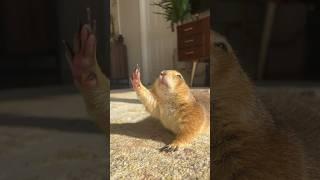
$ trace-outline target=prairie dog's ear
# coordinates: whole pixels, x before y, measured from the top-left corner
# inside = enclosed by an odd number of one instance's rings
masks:
[[[231,46],[228,42],[226,38],[220,34],[214,31],[211,31],[211,40],[212,44],[211,45],[218,48],[223,50],[227,52],[232,52],[232,50]]]

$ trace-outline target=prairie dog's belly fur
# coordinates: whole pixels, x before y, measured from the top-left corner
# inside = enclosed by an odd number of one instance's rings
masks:
[[[207,129],[209,119],[208,121],[206,114],[207,113],[204,107],[200,104],[196,102],[195,106],[192,101],[192,103],[187,105],[185,104],[183,109],[173,103],[167,102],[166,103],[160,104],[160,115],[159,119],[165,128],[169,129],[171,131],[176,134],[178,134],[183,123],[185,117],[189,117],[195,121],[199,121],[196,119],[200,119],[198,120],[203,122],[202,123],[201,127],[199,131],[201,133],[208,129],[208,127]],[[198,113],[199,111],[198,116],[194,116],[192,112],[193,111]]]
[[[170,130],[176,134],[178,133],[179,129],[179,114],[181,113],[178,108],[170,103],[166,103],[168,102],[161,104],[159,108],[160,108],[160,116],[159,118],[164,127]]]

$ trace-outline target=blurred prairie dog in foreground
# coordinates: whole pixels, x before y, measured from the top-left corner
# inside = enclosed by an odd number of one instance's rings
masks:
[[[214,141],[213,148],[213,159],[214,164],[213,168],[214,179],[225,180],[233,179],[246,180],[272,180],[276,179],[287,180],[296,180],[307,179],[305,160],[303,149],[299,142],[294,135],[280,130],[275,126],[271,115],[266,110],[260,100],[257,98],[254,87],[245,73],[240,66],[236,56],[227,40],[223,37],[215,32],[211,32],[211,59],[213,62],[213,125],[213,137]]]
[[[101,129],[106,132],[109,123],[108,119],[109,101],[109,80],[104,74],[101,70],[98,64],[96,56],[96,38],[95,34],[96,24],[95,20],[91,20],[90,10],[91,9],[87,8],[87,14],[88,20],[87,24],[81,26],[80,32],[75,32],[73,42],[73,48],[65,41],[63,41],[65,48],[65,54],[70,66],[74,82],[84,99],[87,111],[93,118]]]
[[[150,114],[154,117],[160,120],[164,127],[176,134],[176,138],[169,144],[160,149],[162,151],[169,152],[178,150],[178,148],[187,145],[201,133],[209,129],[209,122],[206,109],[196,100],[180,73],[174,70],[168,70],[162,71],[150,90],[143,86],[140,80],[140,72],[137,67],[133,72],[131,81],[132,81],[133,88],[136,92],[140,100]]]

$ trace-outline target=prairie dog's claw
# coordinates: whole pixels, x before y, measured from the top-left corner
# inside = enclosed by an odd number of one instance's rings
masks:
[[[74,56],[74,52],[70,45],[66,40],[62,40],[62,42],[64,46],[66,51],[71,55],[72,55],[72,58]]]
[[[171,144],[165,146],[161,148],[160,147],[160,152],[164,152],[163,151],[167,153],[170,152],[174,152],[178,150],[180,148],[178,146]]]
[[[140,74],[140,68],[138,64],[137,64],[135,68],[134,67],[134,72],[133,72],[136,77],[137,75],[139,79],[140,77],[139,78]]]
[[[92,20],[91,17],[91,9],[90,8],[86,8],[87,16],[87,20],[89,25],[91,25],[92,22],[90,21]]]
[[[140,68],[138,64],[137,64],[134,70],[133,74],[133,78],[137,80],[140,80]]]
[[[140,78],[140,69],[137,63],[136,67],[135,67],[133,72],[131,76],[131,79],[130,79],[134,90],[137,90],[140,86],[141,81]]]

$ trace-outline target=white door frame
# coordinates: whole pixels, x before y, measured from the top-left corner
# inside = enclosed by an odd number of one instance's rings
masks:
[[[147,21],[148,15],[148,6],[150,1],[146,0],[139,0],[140,14],[140,23],[141,32],[140,30],[141,36],[141,44],[142,68],[143,66],[142,72],[142,76],[143,80],[146,84],[150,84],[150,74],[148,58],[148,29],[147,25],[148,19]]]

